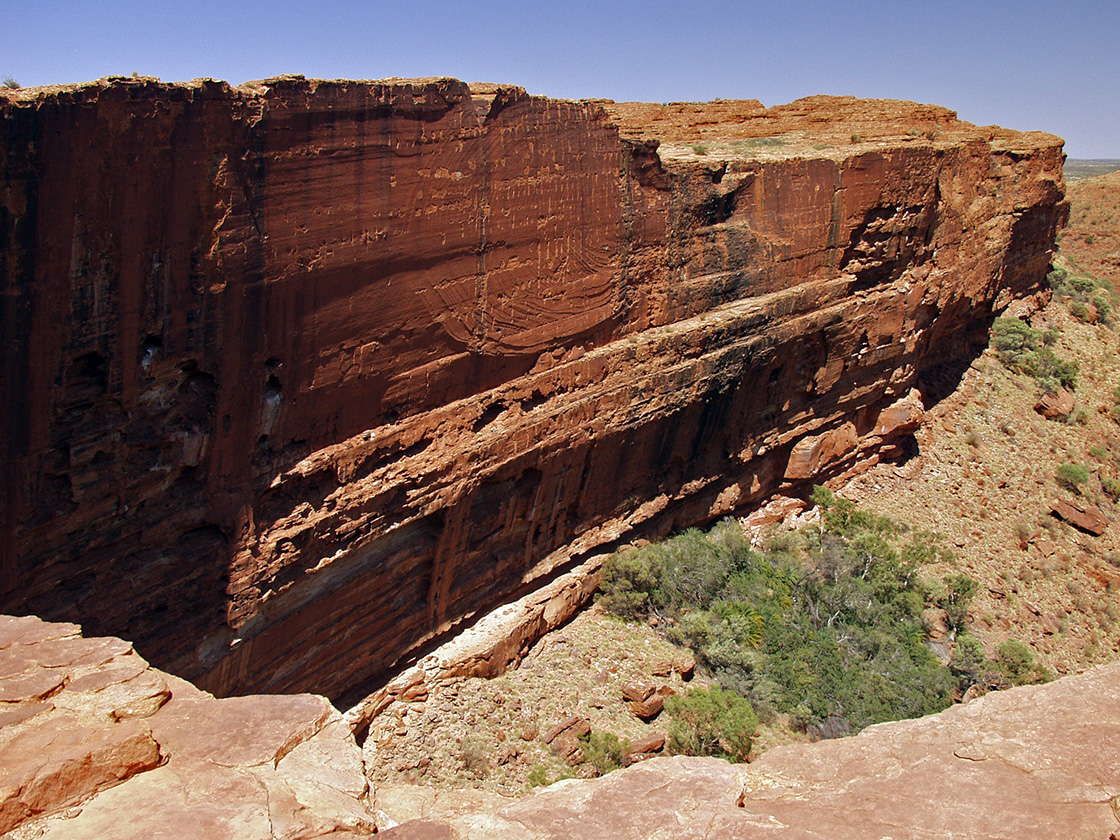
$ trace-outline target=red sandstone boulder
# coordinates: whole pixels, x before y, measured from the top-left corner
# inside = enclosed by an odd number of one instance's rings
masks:
[[[1108,526],[1109,522],[1104,513],[1098,506],[1085,502],[1077,502],[1055,498],[1050,505],[1052,514],[1081,530],[1096,536],[1102,535]]]
[[[1034,407],[1035,411],[1048,419],[1055,420],[1066,420],[1075,409],[1076,401],[1073,395],[1064,389],[1043,394]]]
[[[0,832],[8,831],[32,816],[53,812],[77,803],[138,773],[155,768],[160,762],[160,749],[147,726],[135,721],[116,723],[87,724],[73,716],[60,714],[50,716],[37,725],[24,727],[2,745],[3,760],[0,764]]]
[[[627,755],[627,764],[632,764],[646,759],[662,751],[666,742],[666,737],[664,733],[653,732],[631,743],[630,749]]]
[[[659,715],[663,709],[665,701],[665,695],[658,693],[654,693],[644,700],[632,702],[628,704],[631,712],[637,717],[645,721],[651,720]]]
[[[844,423],[838,428],[826,433],[802,438],[794,447],[785,471],[785,479],[790,480],[804,480],[820,473],[822,469],[840,460],[856,450],[859,439],[854,423]]]
[[[235,840],[300,840],[330,836],[368,837],[376,825],[365,803],[367,784],[362,772],[361,754],[345,722],[324,698],[305,695],[216,699],[184,681],[150,668],[126,643],[113,638],[84,639],[76,626],[0,617],[0,833],[11,829],[51,840],[150,840],[157,837],[200,837]]]

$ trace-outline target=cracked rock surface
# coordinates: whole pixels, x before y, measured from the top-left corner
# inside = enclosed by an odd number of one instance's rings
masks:
[[[735,766],[712,758],[656,758],[596,780],[561,782],[512,804],[485,812],[451,815],[443,821],[433,812],[384,833],[387,838],[629,838],[802,838],[816,840],[931,838],[1106,838],[1120,830],[1120,662],[1047,684],[994,693],[927,718],[872,726],[853,738],[775,748],[752,764]]]
[[[120,840],[195,837],[258,840],[370,836],[376,829],[367,804],[368,794],[360,753],[339,713],[323,698],[314,695],[252,696],[218,699],[177,678],[150,667],[126,642],[112,638],[83,638],[77,625],[47,623],[33,617],[0,617],[0,833],[9,838],[116,838]]]

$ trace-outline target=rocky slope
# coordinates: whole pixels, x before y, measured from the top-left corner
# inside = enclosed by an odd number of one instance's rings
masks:
[[[82,637],[75,626],[0,616],[0,833],[15,840],[46,838],[129,840],[191,836],[301,840],[317,837],[370,837],[380,827],[384,836],[400,838],[658,838],[663,837],[894,838],[1104,838],[1120,830],[1120,663],[1104,666],[1050,684],[997,692],[925,719],[877,725],[852,738],[774,748],[749,766],[707,758],[653,758],[600,779],[564,781],[519,799],[396,786],[377,792],[383,812],[372,810],[360,753],[345,723],[323,698],[309,695],[215,698],[177,678],[151,668],[124,641]]]
[[[597,780],[566,780],[512,803],[450,795],[407,799],[397,791],[398,818],[413,817],[384,833],[385,838],[533,838],[757,838],[914,838],[1108,838],[1120,830],[1120,752],[1120,662],[1048,684],[997,692],[925,719],[879,724],[851,738],[775,748],[750,765],[731,765],[715,758],[654,758]]]
[[[982,584],[972,611],[973,629],[991,650],[1009,636],[1026,642],[1053,672],[1060,675],[1116,659],[1120,652],[1120,535],[1115,527],[1116,499],[1113,482],[1120,478],[1120,413],[1115,410],[1120,379],[1120,345],[1114,317],[1097,312],[1076,318],[1076,301],[1062,292],[1029,319],[1035,328],[1052,332],[1054,352],[1080,366],[1075,386],[1063,411],[1046,417],[1038,385],[1030,376],[1007,369],[993,350],[983,353],[964,375],[958,388],[926,413],[927,421],[916,435],[917,451],[903,466],[880,465],[859,476],[843,489],[844,494],[914,527],[938,531],[955,545],[959,567],[928,570],[934,575],[963,570]],[[1068,192],[1072,212],[1055,261],[1073,276],[1094,282],[1097,288],[1081,297],[1117,302],[1117,248],[1120,243],[1120,177],[1115,173],[1072,182]],[[1056,500],[1102,511],[1103,534],[1085,530],[1052,514]],[[1075,491],[1056,481],[1063,464],[1084,465],[1089,479]]]
[[[963,124],[944,108],[819,97],[768,110],[751,101],[667,106],[541,100],[513,87],[467,86],[457,81],[317,82],[288,77],[236,88],[211,80],[171,86],[143,79],[1,93],[0,281],[3,285],[0,452],[0,609],[64,620],[128,637],[151,660],[216,692],[317,690],[337,697],[483,610],[521,594],[604,546],[745,509],[780,487],[789,494],[897,452],[923,416],[919,392],[937,390],[971,356],[992,312],[1039,290],[1064,212],[1059,138]]]

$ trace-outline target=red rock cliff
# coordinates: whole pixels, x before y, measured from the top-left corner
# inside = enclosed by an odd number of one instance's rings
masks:
[[[666,106],[545,100],[511,87],[468,86],[456,81],[316,82],[288,77],[234,88],[219,82],[106,81],[69,88],[0,92],[2,363],[0,610],[82,622],[91,632],[124,635],[152,660],[217,692],[313,690],[335,695],[390,666],[439,633],[539,581],[584,552],[641,534],[660,533],[747,507],[782,486],[790,493],[894,451],[922,417],[916,392],[968,357],[994,311],[1041,288],[1056,228],[1064,221],[1060,139],[963,124],[944,108],[819,97],[767,110],[752,101]]]

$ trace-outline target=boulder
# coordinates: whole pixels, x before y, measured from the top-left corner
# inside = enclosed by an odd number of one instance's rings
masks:
[[[324,698],[309,695],[251,696],[217,699],[180,679],[151,668],[126,642],[111,638],[82,638],[78,626],[0,617],[0,831],[55,840],[149,840],[194,837],[236,840],[309,840],[321,837],[368,837],[375,829],[360,752],[345,721]]]
[[[1048,419],[1055,420],[1066,420],[1075,409],[1076,403],[1074,396],[1063,388],[1056,391],[1043,394],[1034,407],[1035,411]]]
[[[1052,515],[1067,522],[1080,530],[1095,536],[1101,536],[1108,527],[1109,521],[1102,510],[1098,506],[1082,501],[1077,502],[1061,499],[1053,499],[1050,504]]]

